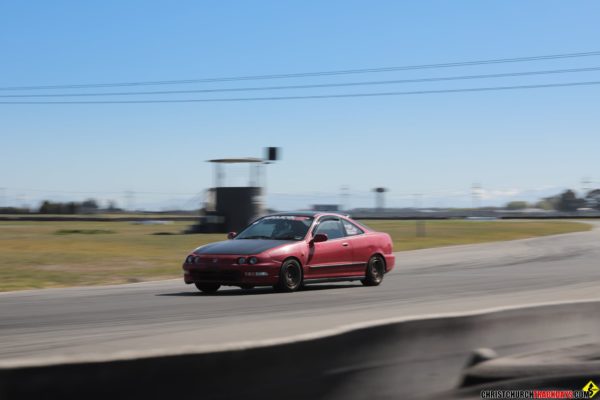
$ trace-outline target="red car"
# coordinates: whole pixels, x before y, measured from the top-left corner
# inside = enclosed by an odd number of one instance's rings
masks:
[[[392,240],[388,234],[377,232],[341,214],[314,212],[291,212],[270,215],[257,219],[237,235],[234,231],[228,235],[229,240],[209,244],[198,248],[188,255],[183,265],[185,284],[194,284],[201,292],[214,293],[222,286],[238,286],[244,289],[250,289],[256,286],[274,286],[278,291],[291,292],[296,290],[304,284],[337,281],[349,281],[360,280],[365,286],[376,286],[380,284],[385,274],[394,268],[395,258],[392,252]]]

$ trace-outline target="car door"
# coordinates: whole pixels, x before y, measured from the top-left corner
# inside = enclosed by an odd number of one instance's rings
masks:
[[[328,240],[324,242],[313,243],[310,245],[308,261],[308,271],[305,279],[322,278],[331,278],[349,276],[352,272],[352,245],[346,240],[345,233],[340,218],[336,217],[323,217],[312,231],[312,237],[320,233],[328,235]]]
[[[351,270],[354,275],[361,275],[365,274],[367,261],[372,256],[372,247],[363,229],[358,226],[351,221],[342,218],[341,221],[344,228],[346,240],[352,249],[352,261],[353,259]]]

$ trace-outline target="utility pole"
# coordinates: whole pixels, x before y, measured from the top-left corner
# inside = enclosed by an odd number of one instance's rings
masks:
[[[375,199],[376,211],[383,211],[385,207],[385,200],[384,193],[388,191],[386,188],[382,187],[378,187],[373,189],[373,192],[375,192]]]
[[[414,194],[413,195],[413,208],[416,210],[420,209],[422,205],[422,199],[423,195],[420,193],[416,193]]]
[[[349,195],[349,187],[345,185],[340,187],[340,209],[341,211],[345,211],[349,209],[348,201]]]
[[[127,211],[133,211],[135,207],[134,200],[135,202],[135,193],[129,190],[124,192],[125,202],[125,206]]]
[[[473,209],[477,209],[481,207],[482,187],[480,183],[473,183],[471,192],[472,196],[472,207]]]
[[[25,207],[26,202],[27,198],[25,194],[19,194],[17,197],[16,202],[17,200],[17,206],[20,207]]]
[[[591,189],[592,182],[590,177],[583,177],[581,181],[581,185],[582,197],[585,197],[587,194],[592,188]]]
[[[413,196],[413,200],[414,202],[413,207],[415,210],[415,237],[426,237],[426,231],[425,220],[421,219],[416,214],[420,209],[422,205],[422,193],[414,193]]]

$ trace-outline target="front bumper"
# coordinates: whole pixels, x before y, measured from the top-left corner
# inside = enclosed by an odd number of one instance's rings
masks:
[[[238,286],[242,285],[265,286],[277,284],[279,277],[280,263],[272,262],[265,262],[252,265],[247,264],[238,265],[225,258],[222,263],[200,264],[201,265],[183,263],[184,279],[185,284],[200,283],[216,283],[226,286]],[[237,257],[232,258],[237,260]]]

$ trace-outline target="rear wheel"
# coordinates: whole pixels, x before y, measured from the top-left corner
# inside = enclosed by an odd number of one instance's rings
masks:
[[[377,286],[382,282],[384,274],[385,268],[385,263],[382,257],[378,255],[375,255],[370,258],[367,264],[366,273],[365,279],[361,280],[362,284],[366,286]]]
[[[197,289],[204,293],[214,293],[220,288],[220,284],[214,283],[194,283],[197,288]]]
[[[274,286],[276,290],[283,292],[292,292],[298,290],[302,284],[303,277],[302,274],[302,269],[300,265],[297,261],[292,259],[284,262],[281,268],[279,282]]]

